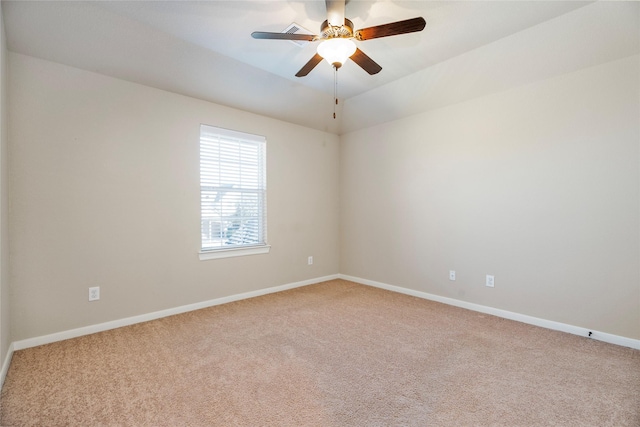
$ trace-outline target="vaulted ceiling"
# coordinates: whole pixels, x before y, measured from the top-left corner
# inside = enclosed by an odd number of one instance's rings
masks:
[[[358,42],[358,46],[384,68],[372,77],[350,61],[338,71],[338,95],[341,100],[337,119],[333,119],[333,70],[328,63],[321,63],[307,76],[299,79],[293,75],[315,54],[316,43],[251,39],[251,31],[281,32],[294,23],[316,34],[326,17],[325,1],[231,1],[2,1],[9,50],[92,71],[314,128],[339,134],[567,72],[637,53],[639,49],[640,8],[636,2],[533,1],[381,1],[349,0],[346,6],[346,16],[359,28],[421,16],[428,22],[423,32]]]

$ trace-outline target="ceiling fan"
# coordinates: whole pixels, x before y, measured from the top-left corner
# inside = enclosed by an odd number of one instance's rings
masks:
[[[346,0],[326,0],[327,20],[322,23],[319,35],[313,35],[289,33],[255,32],[251,34],[253,38],[258,39],[290,40],[311,42],[322,41],[317,49],[317,53],[296,73],[296,77],[306,76],[312,70],[325,58],[337,71],[349,57],[370,75],[380,72],[382,67],[374,61],[357,47],[354,40],[360,41],[422,31],[426,24],[425,19],[421,17],[355,30],[351,21],[344,16]]]

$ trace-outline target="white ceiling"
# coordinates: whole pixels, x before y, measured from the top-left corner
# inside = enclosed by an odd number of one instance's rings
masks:
[[[359,28],[421,16],[428,22],[425,30],[417,33],[359,42],[359,47],[384,68],[378,75],[370,76],[351,61],[338,71],[339,95],[342,101],[337,120],[332,119],[333,71],[327,63],[321,63],[306,77],[296,79],[295,74],[316,52],[314,42],[300,47],[289,41],[252,39],[252,30],[280,32],[294,21],[316,34],[326,17],[324,1],[236,1],[2,1],[8,47],[11,51],[49,60],[335,133],[342,133],[452,102],[525,83],[638,52],[638,3],[612,6],[578,1],[380,1],[351,0],[346,3],[346,16]],[[479,79],[482,73],[501,76],[499,82],[485,82],[479,87],[467,81],[471,72]],[[436,88],[424,84],[425,79],[442,83]],[[581,46],[589,46],[588,52],[579,53]],[[504,70],[518,70],[518,76]],[[471,67],[467,58],[476,58]]]

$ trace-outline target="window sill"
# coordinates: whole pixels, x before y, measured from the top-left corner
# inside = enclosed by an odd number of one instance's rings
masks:
[[[261,246],[255,246],[243,248],[223,249],[219,249],[207,251],[203,251],[199,253],[199,260],[207,260],[234,257],[254,255],[263,254],[269,253],[270,249],[270,245],[263,245]]]

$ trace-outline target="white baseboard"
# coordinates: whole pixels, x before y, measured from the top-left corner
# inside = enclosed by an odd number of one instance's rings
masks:
[[[308,285],[339,278],[338,274],[326,276],[254,291],[229,296],[154,312],[107,322],[32,338],[13,342],[11,345],[13,350],[19,350],[82,336],[148,321],[183,313],[209,307],[268,294],[283,291]]]
[[[51,343],[148,321],[209,307],[300,287],[338,278],[362,284],[438,302],[533,325],[586,337],[621,346],[640,349],[640,340],[615,335],[517,313],[441,296],[352,276],[340,274],[331,275],[283,285],[229,296],[140,315],[38,337],[12,342],[9,347],[0,372],[0,389],[3,385],[11,362],[14,351]]]
[[[409,295],[446,304],[500,317],[553,330],[559,331],[590,338],[617,345],[636,349],[640,349],[640,340],[629,338],[553,321],[495,308],[423,292],[352,276],[340,274],[339,277],[345,280]]]
[[[2,365],[2,368],[0,372],[0,390],[1,390],[8,372],[11,361],[14,351],[14,345],[12,342],[9,346],[5,359]]]

